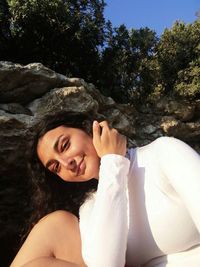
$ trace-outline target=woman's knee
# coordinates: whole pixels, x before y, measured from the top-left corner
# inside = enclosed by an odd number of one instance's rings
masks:
[[[66,225],[73,223],[77,223],[78,220],[76,216],[71,213],[64,210],[58,210],[48,214],[42,218],[40,220],[35,226],[36,227],[42,227],[46,226],[53,227],[58,223],[60,224],[58,225],[68,224]]]
[[[83,261],[81,253],[81,242],[79,225],[78,218],[74,215],[68,212],[62,210],[58,210],[46,216],[42,219],[40,221],[36,227],[43,230],[41,232],[48,236],[46,242],[51,243],[50,248],[51,252],[54,257],[72,262],[82,263]]]
[[[58,255],[68,260],[69,253],[67,253],[67,250],[63,250],[63,247],[69,247],[72,239],[73,231],[70,233],[71,229],[75,229],[75,235],[78,230],[78,220],[75,216],[68,212],[61,210],[50,213],[43,218],[34,226],[15,258],[11,266],[20,266],[25,263],[40,257],[55,257]],[[71,235],[71,239],[67,237]]]

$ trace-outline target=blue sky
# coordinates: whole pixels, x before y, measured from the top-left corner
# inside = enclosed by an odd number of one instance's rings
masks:
[[[113,26],[117,27],[121,24],[125,24],[128,29],[132,28],[137,29],[148,26],[147,27],[155,31],[159,36],[163,32],[165,28],[170,28],[176,20],[181,20],[186,23],[190,23],[198,18],[194,15],[200,8],[200,0],[105,0],[107,5],[104,12],[105,18],[110,20],[112,22]]]

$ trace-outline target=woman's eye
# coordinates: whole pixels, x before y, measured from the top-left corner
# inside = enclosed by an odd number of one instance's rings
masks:
[[[62,152],[68,148],[69,146],[69,140],[68,140],[64,142],[63,143],[61,147],[61,150]]]
[[[54,173],[58,173],[59,171],[59,163],[55,163],[57,164],[54,164],[53,171]]]

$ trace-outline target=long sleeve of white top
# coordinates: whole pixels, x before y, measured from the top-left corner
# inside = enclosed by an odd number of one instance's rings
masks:
[[[177,192],[184,203],[190,214],[199,232],[200,232],[200,156],[198,153],[185,143],[175,138],[171,137],[163,137],[158,139],[157,139],[155,143],[156,147],[156,152],[158,161],[164,174]]]
[[[102,156],[100,168],[98,189],[94,199],[89,200],[81,207],[80,214],[80,226],[82,234],[82,250],[84,261],[88,267],[125,267],[125,259],[127,243],[127,235],[128,231],[127,218],[127,197],[126,193],[127,187],[127,179],[130,163],[128,159],[122,156],[113,154]]]

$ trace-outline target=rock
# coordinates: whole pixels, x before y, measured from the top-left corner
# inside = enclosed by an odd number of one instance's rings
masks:
[[[0,110],[3,110],[8,113],[15,114],[21,114],[32,115],[31,111],[28,109],[22,106],[21,104],[17,103],[9,103],[7,104],[0,104]]]
[[[184,122],[190,121],[194,118],[195,114],[196,103],[195,101],[191,102],[183,100],[182,102],[175,100],[169,99],[171,98],[166,97],[159,100],[156,104],[156,109],[169,116],[171,116],[171,115],[180,120]]]
[[[98,109],[98,102],[94,99],[92,97],[87,91],[86,87],[81,86],[79,87],[66,87],[52,90],[41,98],[34,101],[28,105],[28,107],[34,115],[41,117],[49,113],[55,113],[60,110],[80,111],[81,112],[85,113],[94,112],[94,114],[96,114]]]
[[[199,143],[200,137],[200,120],[196,121],[195,123],[193,122],[184,123],[172,117],[163,117],[161,125],[161,127],[163,130],[167,135],[176,137],[183,140],[192,142],[193,144],[195,140],[198,144]]]
[[[57,73],[45,67],[39,63],[34,63],[23,66],[21,65],[3,61],[5,62],[0,62],[0,102],[3,103],[15,102],[24,104],[28,103],[34,99],[40,97],[48,91],[56,87],[61,87],[79,83],[81,79],[69,79],[63,75]]]

